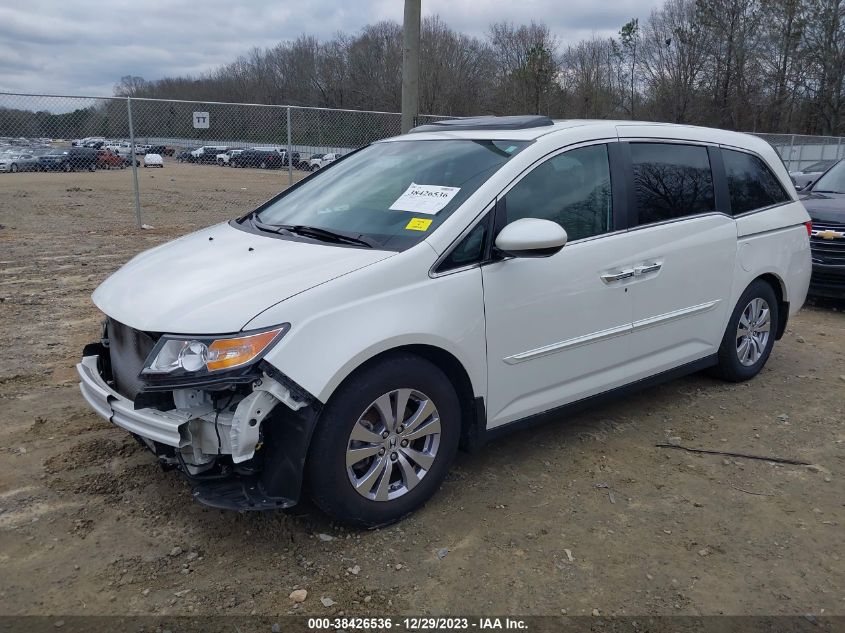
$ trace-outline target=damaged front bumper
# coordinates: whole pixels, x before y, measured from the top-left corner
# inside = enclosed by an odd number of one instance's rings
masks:
[[[283,384],[284,377],[267,364],[253,382],[233,390],[173,389],[172,394],[173,408],[165,410],[154,407],[136,408],[136,404],[116,391],[103,374],[99,355],[85,355],[77,366],[82,396],[99,415],[133,434],[158,456],[164,466],[181,470],[191,481],[196,499],[208,505],[239,510],[291,507],[298,502],[307,448],[319,413],[319,402],[302,391]]]

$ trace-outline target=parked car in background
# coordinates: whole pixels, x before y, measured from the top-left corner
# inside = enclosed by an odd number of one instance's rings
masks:
[[[505,433],[547,420],[566,420],[572,412],[665,380],[707,369],[726,381],[741,383],[758,375],[805,299],[811,272],[809,218],[776,151],[762,139],[728,131],[689,126],[607,121],[558,121],[532,116],[446,120],[370,145],[241,216],[138,255],[99,286],[92,299],[107,319],[77,366],[83,396],[98,415],[140,438],[157,459],[189,477],[195,499],[213,506],[239,510],[284,508],[295,505],[304,489],[332,518],[358,526],[378,527],[403,518],[427,501],[445,480],[460,443],[473,449]],[[515,439],[533,446],[543,442],[543,430]]]
[[[216,155],[216,162],[221,166],[228,166],[232,157],[240,154],[245,150],[241,149],[230,149],[225,152],[220,153]]]
[[[235,167],[248,167],[264,169],[277,169],[283,167],[285,163],[283,157],[277,150],[269,149],[247,149],[238,155],[234,156],[230,159],[230,166]]]
[[[155,167],[164,168],[164,162],[163,157],[159,154],[152,153],[148,153],[144,155],[143,164],[144,168],[151,167]]]
[[[68,149],[55,149],[44,155],[39,157],[39,168],[43,171],[56,171],[60,170],[65,172],[86,170],[95,171],[97,166],[97,150],[93,148],[79,147],[72,147]]]
[[[136,144],[135,147],[135,154],[138,155],[143,155],[147,153],[150,149],[151,145],[146,144],[140,145]]]
[[[301,164],[300,153],[295,151],[291,153],[292,167],[296,168],[300,168]],[[283,166],[288,166],[287,150],[283,149],[278,151],[282,157],[283,162]]]
[[[131,153],[131,143],[122,141],[121,142],[107,143],[103,149],[107,149],[111,151],[116,154],[123,156],[125,156]]]
[[[13,173],[27,171],[39,171],[39,166],[38,157],[30,152],[22,152],[13,151],[0,154],[0,172],[9,172]]]
[[[336,153],[319,153],[311,156],[308,162],[308,169],[311,171],[316,171],[325,166],[335,161],[340,155]]]
[[[108,149],[97,150],[97,167],[101,169],[108,169],[115,168],[124,169],[126,166],[126,159]]]
[[[147,149],[147,153],[151,153],[158,154],[162,156],[167,156],[169,157],[175,155],[175,149],[171,147],[162,145],[152,145]]]
[[[214,163],[218,154],[226,152],[229,148],[225,146],[203,146],[190,152],[194,162],[207,163]]]
[[[194,158],[191,152],[187,150],[185,150],[176,154],[176,160],[179,162],[194,162]]]
[[[102,137],[84,137],[86,138],[72,140],[71,147],[84,147],[93,148],[97,149],[99,147],[94,147],[97,143],[104,144],[106,140]]]
[[[810,243],[812,254],[813,269],[810,288],[810,295],[845,298],[845,160],[841,160],[827,171],[807,190],[802,191],[802,201],[812,220],[812,229]]]
[[[802,170],[790,172],[790,176],[797,190],[802,190],[806,189],[810,186],[826,171],[838,162],[837,158],[819,161],[808,166]]]

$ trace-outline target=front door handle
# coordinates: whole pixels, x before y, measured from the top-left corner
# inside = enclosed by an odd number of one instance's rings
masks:
[[[633,273],[636,277],[637,276],[659,271],[663,265],[660,263],[651,263],[638,266],[634,268]]]
[[[617,273],[605,273],[601,275],[602,281],[607,284],[619,281],[633,277],[635,273],[633,270],[627,269],[629,270],[623,270]]]

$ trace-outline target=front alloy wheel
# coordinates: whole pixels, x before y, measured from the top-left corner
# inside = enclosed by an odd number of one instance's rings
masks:
[[[329,400],[320,414],[306,462],[306,481],[312,498],[321,509],[338,521],[361,527],[374,527],[394,522],[422,506],[438,489],[446,475],[457,450],[461,425],[461,407],[454,387],[444,372],[429,360],[411,354],[397,352],[365,366],[345,380]]]
[[[403,496],[415,487],[428,473],[437,456],[440,443],[441,428],[438,410],[431,399],[427,395],[412,389],[398,389],[384,394],[374,401],[358,419],[350,434],[346,454],[347,475],[357,493],[368,499],[376,501],[388,501]]]

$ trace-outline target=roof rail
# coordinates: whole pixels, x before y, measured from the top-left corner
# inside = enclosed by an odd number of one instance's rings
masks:
[[[444,131],[475,130],[519,130],[550,126],[554,125],[553,120],[547,116],[537,115],[519,115],[517,116],[491,116],[443,120],[412,128],[409,133]]]

